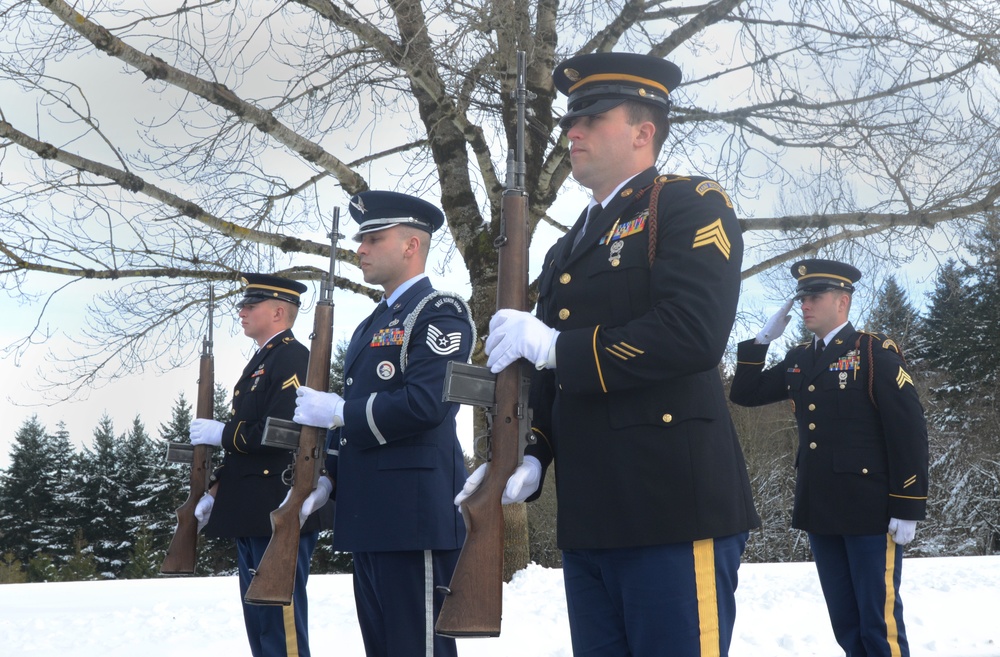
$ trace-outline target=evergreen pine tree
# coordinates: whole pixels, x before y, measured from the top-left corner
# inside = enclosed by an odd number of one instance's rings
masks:
[[[343,395],[344,387],[344,366],[347,349],[349,345],[349,340],[340,340],[334,347],[333,356],[331,360],[330,383],[328,391]]]
[[[52,464],[52,506],[48,516],[45,539],[57,565],[61,566],[75,554],[74,537],[76,532],[75,517],[75,508],[77,504],[75,497],[76,465],[77,455],[64,422],[60,421],[54,434],[49,437],[49,451]]]
[[[163,552],[155,548],[150,530],[142,525],[135,533],[131,557],[122,572],[122,576],[127,579],[144,579],[156,577],[163,559]]]
[[[928,298],[928,311],[917,329],[916,351],[929,369],[961,375],[970,365],[971,354],[969,347],[974,338],[974,324],[970,321],[977,312],[976,304],[967,279],[967,267],[950,258],[938,272],[934,288]]]
[[[232,416],[228,390],[217,382],[215,385],[213,401],[213,419],[223,422],[226,422]]]
[[[112,420],[105,413],[95,429],[92,446],[84,449],[80,464],[82,479],[81,500],[83,504],[82,526],[85,539],[93,553],[100,576],[106,579],[116,578],[124,566],[130,551],[128,524],[127,520],[131,513],[128,496],[122,486],[118,475],[119,463],[119,453]]]
[[[168,529],[173,524],[170,516],[173,510],[171,506],[172,501],[169,488],[162,487],[163,453],[147,434],[138,415],[133,421],[133,425],[119,446],[117,476],[119,483],[127,498],[128,509],[127,526],[130,548],[130,565],[139,560],[141,564],[132,568],[128,577],[136,577],[147,570],[145,562],[156,559],[156,546],[151,533],[160,528]],[[138,545],[141,537],[145,545]]]
[[[901,349],[906,349],[909,345],[909,339],[917,322],[918,313],[909,301],[907,293],[898,283],[895,277],[891,275],[887,277],[877,295],[875,303],[864,328],[869,331],[884,333],[894,340]]]
[[[44,427],[38,419],[36,414],[23,422],[16,435],[9,453],[10,466],[0,477],[0,539],[0,553],[11,553],[21,564],[28,564],[37,552],[46,548],[45,535],[39,528],[47,525],[47,520],[52,513],[54,477],[48,444],[49,440]]]

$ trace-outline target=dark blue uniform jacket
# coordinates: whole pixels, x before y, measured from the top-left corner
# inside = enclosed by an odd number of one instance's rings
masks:
[[[890,518],[924,520],[928,481],[928,446],[924,413],[909,372],[894,342],[883,335],[858,332],[848,323],[815,360],[813,343],[796,346],[776,366],[763,370],[768,346],[747,341],[738,345],[738,364],[730,395],[733,402],[751,407],[789,399],[798,425],[799,443],[795,462],[797,475],[792,527],[819,534],[868,535],[885,533]]]
[[[219,486],[209,523],[205,529],[206,535],[220,537],[265,537],[271,534],[270,513],[282,503],[289,489],[282,479],[282,474],[293,461],[293,453],[286,450],[261,446],[261,440],[267,416],[291,420],[295,410],[296,388],[304,383],[308,366],[309,351],[287,330],[271,338],[251,359],[234,387],[232,403],[232,417],[225,425],[222,436],[223,463],[212,475],[212,483],[218,482]],[[303,528],[303,533],[330,527],[332,523],[332,504],[310,516]]]
[[[355,330],[345,357],[344,374],[345,426],[330,433],[328,469],[334,478],[337,509],[334,532],[334,549],[350,552],[454,549],[462,547],[465,535],[464,520],[452,501],[464,484],[467,472],[456,432],[457,405],[441,401],[445,371],[448,360],[468,361],[474,339],[474,330],[466,302],[451,294],[436,293],[425,277],[412,286],[394,304],[370,323],[368,319]]]
[[[537,373],[532,383],[533,426],[539,441],[528,448],[546,467],[554,458],[558,493],[558,543],[561,548],[609,548],[666,544],[732,535],[758,526],[743,455],[728,411],[718,367],[733,324],[738,299],[743,246],[741,233],[730,199],[716,182],[700,178],[664,176],[658,204],[656,258],[650,267],[649,201],[657,172],[651,167],[628,182],[600,213],[575,251],[570,249],[583,218],[547,252],[539,282],[538,317],[562,332],[557,343],[557,368]]]

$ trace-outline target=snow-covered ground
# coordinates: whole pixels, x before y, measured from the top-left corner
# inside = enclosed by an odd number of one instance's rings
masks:
[[[235,577],[220,577],[69,583],[0,585],[0,654],[63,657],[233,657],[248,654],[238,599],[238,586]],[[902,592],[912,656],[1000,657],[1000,556],[905,560]],[[746,564],[740,569],[739,603],[731,657],[842,656],[833,638],[812,563]],[[571,656],[561,571],[531,565],[505,586],[502,632],[498,639],[459,639],[459,654],[463,657],[567,657]],[[354,657],[364,654],[356,624],[349,575],[319,575],[309,581],[311,645],[314,656]]]

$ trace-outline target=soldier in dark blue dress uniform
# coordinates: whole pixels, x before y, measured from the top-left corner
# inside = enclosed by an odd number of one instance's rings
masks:
[[[916,521],[924,519],[928,484],[928,447],[924,414],[908,368],[897,345],[885,335],[855,330],[848,320],[851,297],[861,272],[849,264],[812,258],[792,265],[805,326],[815,333],[815,339],[791,349],[779,365],[763,370],[769,342],[780,335],[789,319],[790,302],[774,315],[757,338],[738,345],[738,363],[730,396],[734,403],[752,407],[790,399],[800,434],[796,460],[796,487],[792,526],[807,532],[837,641],[849,657],[907,657],[909,653],[899,594],[903,548],[914,536]]]
[[[681,81],[678,67],[655,57],[622,53],[582,55],[563,62],[554,72],[555,86],[568,96],[568,112],[560,122],[569,139],[574,178],[593,192],[593,200],[571,229],[544,257],[536,316],[504,309],[492,318],[486,347],[493,372],[523,357],[540,368],[532,382],[533,427],[538,439],[508,482],[506,497],[514,501],[535,499],[549,464],[554,462],[558,503],[557,532],[563,560],[573,652],[578,657],[718,656],[727,654],[734,624],[737,571],[749,529],[758,525],[743,455],[727,407],[718,367],[734,321],[739,293],[743,244],[732,202],[719,183],[701,177],[659,174],[654,165],[669,128],[669,94]]]
[[[448,361],[468,361],[475,338],[469,307],[459,296],[435,291],[424,272],[432,233],[444,223],[441,211],[421,199],[397,193],[372,191],[359,194],[351,200],[351,215],[360,224],[358,255],[365,282],[382,286],[385,294],[376,311],[355,330],[344,359],[344,397],[300,387],[295,422],[331,428],[327,467],[337,503],[333,547],[353,554],[355,603],[368,657],[451,657],[457,655],[456,640],[435,635],[433,627],[444,597],[436,588],[449,585],[465,535],[464,519],[451,502],[466,480],[467,472],[456,431],[457,405],[440,400]]]
[[[267,416],[291,420],[295,407],[295,391],[305,380],[310,352],[291,333],[305,284],[272,275],[244,273],[244,295],[239,304],[239,316],[246,335],[256,341],[259,347],[234,387],[231,419],[224,423],[209,419],[192,420],[191,443],[221,447],[225,453],[220,467],[212,474],[210,487],[195,511],[208,536],[236,539],[241,602],[271,537],[270,513],[281,504],[289,490],[281,475],[292,464],[294,455],[286,450],[260,445]],[[316,504],[322,511],[312,515],[302,528],[293,600],[290,606],[259,606],[243,603],[244,618],[252,655],[259,657],[309,656],[306,581],[319,530],[332,526],[332,505]]]

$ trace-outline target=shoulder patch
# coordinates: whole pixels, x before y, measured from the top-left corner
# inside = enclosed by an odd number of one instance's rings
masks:
[[[692,249],[709,246],[715,246],[727,260],[730,258],[731,250],[731,244],[723,226],[721,217],[714,222],[698,230],[695,234]]]
[[[432,290],[429,294],[422,298],[417,305],[406,317],[403,324],[404,335],[400,355],[400,373],[405,372],[408,358],[409,347],[414,327],[421,312],[428,304],[434,304],[438,309],[448,305],[454,307],[463,318],[469,323],[471,334],[471,344],[475,346],[476,338],[476,331],[469,307],[461,297],[454,293]],[[459,340],[455,341],[455,333],[445,333],[435,326],[429,324],[426,340],[426,344],[436,353],[443,355],[450,355],[461,348],[461,333],[457,333]]]
[[[877,344],[881,344],[884,349],[892,350],[901,355],[901,351],[896,343],[885,334],[877,332],[872,332],[863,330],[859,330],[857,333],[868,336]]]
[[[434,303],[434,307],[440,309],[445,305],[449,305],[453,307],[459,315],[465,314],[466,310],[465,304],[460,300],[452,296],[447,296],[443,295],[438,297]]]
[[[733,205],[728,195],[718,182],[708,180],[700,183],[696,186],[695,190],[699,195],[704,196],[710,192],[716,192],[722,196],[728,208],[732,209]]]

